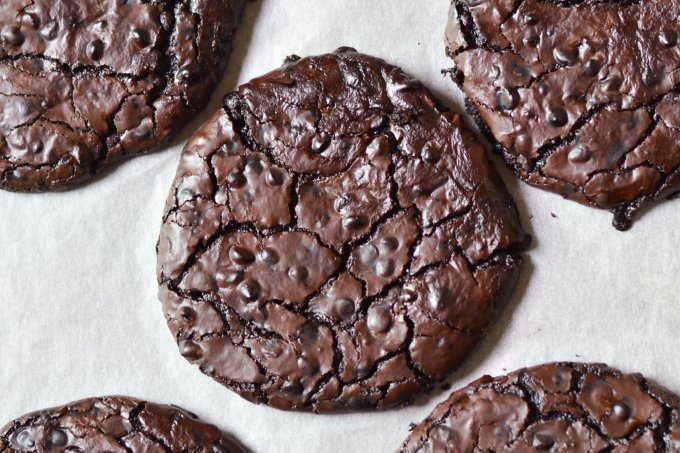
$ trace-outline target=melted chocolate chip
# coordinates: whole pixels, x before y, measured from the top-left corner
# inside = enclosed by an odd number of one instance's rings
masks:
[[[99,60],[103,56],[104,48],[104,43],[98,39],[94,39],[88,43],[86,49],[86,53],[89,59],[95,61]]]
[[[546,120],[547,124],[553,127],[562,127],[566,125],[568,121],[568,115],[565,109],[560,107],[555,107],[550,109],[546,115]]]

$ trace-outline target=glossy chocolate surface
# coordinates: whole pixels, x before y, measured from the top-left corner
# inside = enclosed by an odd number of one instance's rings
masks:
[[[183,356],[216,380],[250,400],[279,408],[318,411],[385,408],[404,404],[455,369],[478,342],[514,284],[527,237],[518,222],[515,206],[487,159],[483,148],[463,125],[460,117],[445,110],[425,87],[384,61],[344,48],[332,54],[300,59],[292,56],[282,68],[247,83],[226,98],[225,104],[186,145],[168,202],[158,246],[160,295],[165,315]]]
[[[453,0],[446,33],[448,53],[456,64],[453,75],[465,93],[471,112],[519,177],[531,184],[592,207],[611,210],[614,214],[614,227],[623,230],[629,228],[635,214],[642,206],[675,194],[680,188],[680,48],[678,44],[680,2],[673,0],[643,1],[625,0],[583,1],[497,0]]]
[[[0,452],[64,452],[68,451],[85,452],[133,453],[169,452],[244,453],[241,446],[214,426],[202,422],[193,414],[175,406],[164,405],[118,396],[85,399],[58,407],[43,410],[28,414],[13,421],[0,430]]]
[[[0,4],[0,188],[18,191],[42,191],[66,188],[89,178],[106,166],[125,157],[145,152],[168,140],[205,105],[222,73],[231,45],[234,30],[245,0],[169,0],[149,2],[138,0],[71,1],[63,0],[3,0]]]
[[[647,381],[640,374],[625,374],[601,364],[554,363],[519,370],[508,375],[496,378],[486,376],[455,392],[414,429],[402,447],[401,452],[460,452],[483,451],[508,452],[669,452],[680,450],[680,398]]]

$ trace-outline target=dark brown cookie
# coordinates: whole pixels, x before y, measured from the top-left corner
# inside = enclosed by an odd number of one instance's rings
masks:
[[[644,1],[626,0],[453,0],[447,34],[448,53],[455,62],[454,77],[465,93],[471,112],[504,156],[507,163],[524,181],[589,206],[614,211],[614,227],[624,230],[630,227],[634,214],[644,205],[670,196],[680,191],[680,49],[678,45],[680,2],[673,0]]]
[[[285,409],[325,411],[341,408],[382,408],[408,403],[413,395],[445,377],[464,359],[486,331],[495,312],[515,283],[526,237],[519,224],[515,206],[487,159],[483,148],[463,125],[459,116],[445,110],[426,88],[384,61],[344,48],[332,54],[298,60],[294,56],[281,68],[241,86],[186,145],[169,199],[158,246],[160,294],[165,315],[183,355],[216,380],[250,400]]]
[[[59,407],[33,412],[13,421],[0,430],[0,452],[60,452],[64,451],[124,453],[137,452],[169,452],[240,453],[244,451],[238,443],[218,430],[215,426],[199,421],[195,415],[176,407],[141,401],[126,397],[115,396],[86,399]]]
[[[680,451],[680,398],[651,383],[638,374],[625,374],[601,364],[553,363],[520,370],[503,377],[493,378],[486,376],[455,392],[414,429],[402,447],[401,452],[462,452],[483,451],[506,452],[673,452]]]
[[[1,0],[0,5],[0,188],[19,191],[58,190],[85,180],[107,165],[124,157],[145,152],[169,139],[206,104],[221,74],[232,43],[232,35],[245,0],[162,0],[151,2],[139,0],[72,1],[62,0]]]

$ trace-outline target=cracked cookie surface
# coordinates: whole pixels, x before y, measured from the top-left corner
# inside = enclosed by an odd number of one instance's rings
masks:
[[[116,0],[75,2],[63,0],[3,0],[0,4],[0,188],[17,191],[41,191],[62,189],[86,180],[106,166],[125,157],[145,152],[167,141],[206,104],[221,74],[231,47],[234,29],[246,0]]]
[[[240,453],[244,451],[238,443],[212,425],[202,422],[193,414],[174,406],[164,405],[118,396],[85,399],[62,406],[43,410],[28,414],[11,422],[0,430],[0,452],[58,452],[62,451],[126,453],[147,452],[169,452]]]
[[[601,364],[573,363],[552,363],[519,370],[498,378],[486,376],[455,392],[416,427],[402,446],[401,452],[468,452],[472,451],[519,452],[539,451],[560,452],[670,452],[680,450],[680,398],[647,381],[641,374],[625,374]]]
[[[673,0],[644,1],[640,0],[453,0],[446,32],[447,52],[456,65],[451,75],[466,95],[469,110],[518,176],[530,184],[592,207],[611,210],[614,214],[614,226],[621,231],[629,228],[636,212],[645,205],[672,196],[680,190],[680,51],[678,46],[680,2]]]
[[[487,159],[483,148],[463,125],[459,116],[445,110],[426,88],[386,62],[343,47],[333,54],[300,59],[291,56],[283,67],[241,86],[186,145],[168,201],[158,244],[158,277],[164,314],[182,355],[211,377],[247,399],[279,408],[320,412],[342,409],[380,409],[404,404],[455,369],[478,342],[515,283],[527,237],[520,227],[514,204]]]

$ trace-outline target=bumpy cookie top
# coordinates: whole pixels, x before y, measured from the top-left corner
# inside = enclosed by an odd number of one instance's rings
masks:
[[[52,452],[67,451],[120,453],[149,452],[241,453],[242,449],[235,441],[219,431],[216,427],[199,421],[196,416],[175,406],[161,405],[125,397],[114,396],[81,400],[62,406],[28,414],[10,423],[0,430],[0,452]]]
[[[590,206],[612,210],[615,214],[614,225],[620,229],[627,229],[635,212],[641,205],[672,194],[680,189],[680,49],[678,45],[680,2],[673,0],[637,1],[631,0],[577,1],[523,0],[454,0],[447,32],[448,50],[455,62],[455,73],[480,124],[498,144],[508,164],[527,182]]]
[[[0,4],[0,188],[22,191],[54,190],[72,185],[87,178],[109,163],[127,155],[143,152],[166,140],[203,107],[220,75],[230,47],[232,33],[245,0],[175,0],[159,1],[127,0],[81,1],[51,0],[3,0]]]
[[[520,370],[503,377],[493,378],[486,376],[455,392],[435,409],[411,434],[402,447],[402,452],[466,452],[475,451],[518,452],[533,451],[568,452],[667,452],[680,450],[680,400],[666,391],[648,382],[640,374],[625,374],[601,364],[553,363]]]
[[[496,308],[513,285],[526,237],[518,222],[515,206],[488,162],[484,150],[456,115],[446,111],[421,84],[380,60],[344,48],[333,54],[301,59],[291,58],[284,67],[247,83],[226,98],[225,104],[187,144],[169,198],[158,246],[160,294],[167,320],[184,357],[200,365],[202,371],[245,397],[280,408],[324,411],[340,408],[381,408],[402,404],[452,371],[481,338]]]

